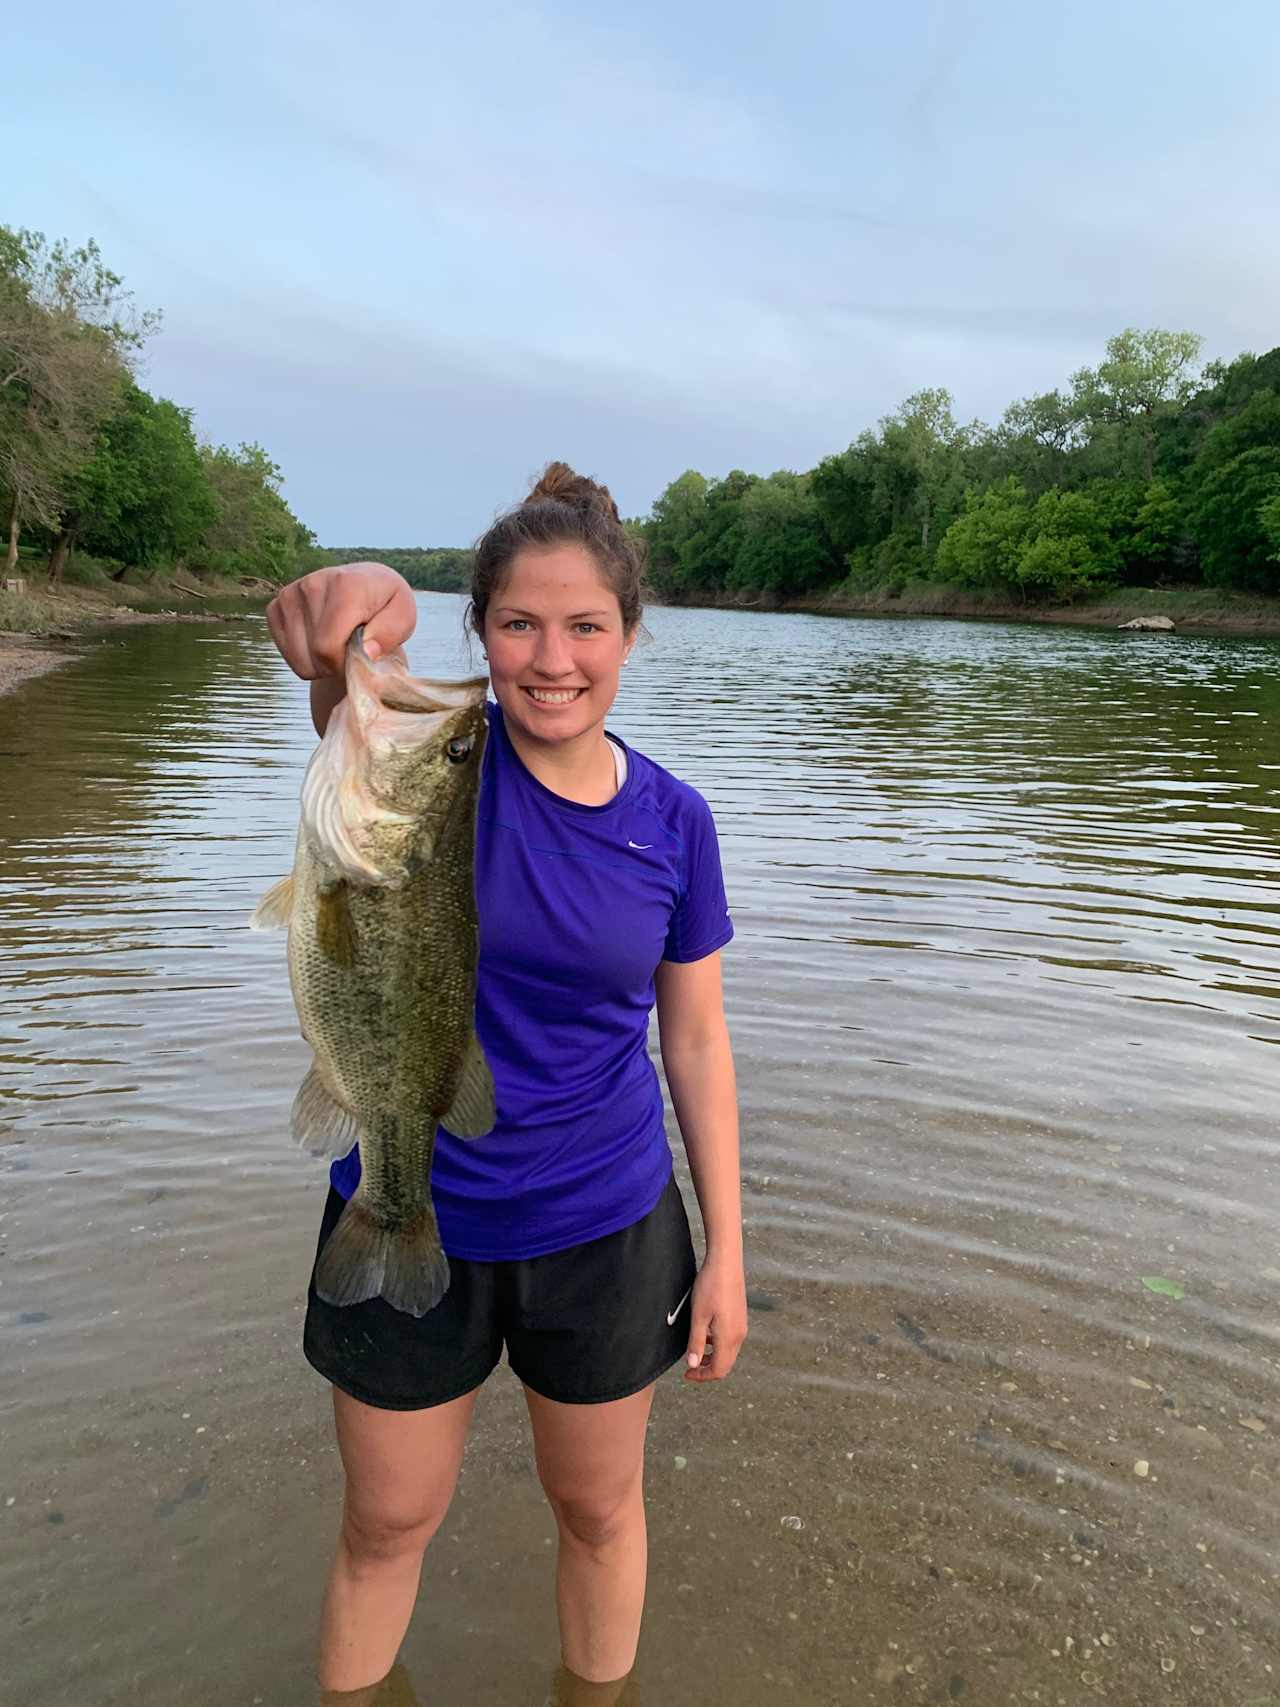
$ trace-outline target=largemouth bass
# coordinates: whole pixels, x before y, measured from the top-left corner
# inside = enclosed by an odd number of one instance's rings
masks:
[[[495,1121],[493,1082],[474,1028],[478,931],[474,895],[475,820],[485,734],[485,677],[450,684],[411,677],[400,651],[371,662],[357,630],[346,649],[346,698],[336,709],[305,774],[294,870],[264,897],[251,921],[257,929],[288,924],[288,970],[301,1028],[316,1057],[294,1100],[291,1124],[296,1141],[314,1153],[341,1157],[359,1139],[363,1178],[319,1257],[317,1294],[332,1305],[347,1305],[380,1296],[397,1309],[420,1317],[440,1302],[450,1279],[430,1195],[431,1158],[438,1124],[461,1137],[481,1137]]]

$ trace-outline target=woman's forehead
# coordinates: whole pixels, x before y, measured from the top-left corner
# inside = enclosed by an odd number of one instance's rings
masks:
[[[562,546],[538,550],[526,549],[516,554],[506,575],[492,597],[493,607],[540,611],[550,614],[619,614],[620,608],[617,596],[604,578],[590,553],[578,546]]]

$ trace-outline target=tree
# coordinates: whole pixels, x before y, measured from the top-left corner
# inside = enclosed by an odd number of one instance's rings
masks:
[[[1073,403],[1056,390],[1015,402],[1008,407],[994,436],[1000,457],[1030,490],[1039,491],[1064,482],[1070,453],[1080,444],[1081,418]]]
[[[743,497],[759,482],[759,477],[734,470],[722,480],[712,481],[706,485],[701,521],[694,531],[683,539],[677,550],[682,585],[718,591],[730,584],[738,557],[746,539],[747,523],[742,506]]]
[[[906,399],[896,415],[881,420],[881,435],[884,451],[908,472],[906,506],[919,528],[921,569],[927,568],[932,554],[949,518],[938,524],[948,506],[958,508],[963,496],[963,471],[960,458],[966,437],[953,418],[951,394],[943,388],[920,390]]]
[[[1258,518],[1264,536],[1271,550],[1271,561],[1280,564],[1280,492],[1263,503],[1259,509]]]
[[[1268,592],[1280,591],[1280,575],[1275,554],[1276,540],[1272,528],[1275,501],[1280,497],[1280,446],[1256,446],[1212,468],[1199,484],[1192,510],[1192,524],[1199,547],[1205,582],[1218,585],[1230,585]]]
[[[1072,404],[1080,419],[1087,424],[1092,436],[1111,428],[1116,435],[1121,461],[1129,454],[1137,455],[1141,477],[1147,484],[1154,478],[1154,453],[1157,421],[1187,401],[1197,385],[1196,365],[1202,341],[1198,334],[1154,329],[1144,332],[1131,328],[1108,340],[1105,360],[1095,369],[1081,368],[1072,378]]]
[[[0,487],[8,502],[8,568],[16,564],[19,536],[24,523],[55,527],[70,483],[80,462],[90,453],[98,426],[110,411],[139,351],[160,317],[136,312],[119,276],[106,267],[94,242],[73,249],[64,240],[50,244],[42,233],[0,226]]]
[[[809,484],[809,476],[783,470],[755,483],[741,497],[742,540],[728,577],[728,588],[741,592],[762,591],[777,599],[798,595],[833,577],[834,560]]]
[[[100,425],[92,452],[68,483],[61,522],[50,559],[50,580],[59,580],[67,554],[74,544],[81,543],[93,554],[122,563],[147,566],[175,559],[195,547],[218,514],[214,495],[192,431],[189,413],[166,400],[158,400],[132,384],[125,387],[114,412]]]
[[[691,468],[671,482],[654,504],[649,525],[652,577],[661,592],[678,592],[687,585],[682,549],[701,527],[705,518],[707,482],[703,475]]]
[[[259,444],[242,444],[238,449],[202,447],[201,458],[215,501],[215,517],[190,555],[193,565],[230,576],[260,576],[279,581],[287,580],[307,563],[315,537],[293,514],[280,492],[283,473]]]
[[[938,550],[937,571],[945,579],[972,586],[988,586],[1017,583],[1019,562],[1031,522],[1031,508],[1025,486],[1012,474],[984,492],[967,492],[963,514],[949,527]]]

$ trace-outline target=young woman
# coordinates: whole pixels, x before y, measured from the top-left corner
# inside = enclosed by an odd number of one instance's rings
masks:
[[[463,1144],[440,1131],[432,1168],[432,1192],[453,1278],[442,1304],[418,1321],[377,1300],[336,1309],[309,1294],[305,1354],[331,1382],[346,1488],[342,1528],[324,1602],[318,1667],[321,1689],[371,1700],[393,1665],[414,1605],[425,1547],[447,1514],[478,1390],[503,1352],[525,1389],[539,1475],[559,1528],[556,1588],[565,1675],[597,1686],[591,1700],[614,1701],[634,1663],[646,1583],[643,1450],[655,1379],[680,1359],[690,1382],[723,1380],[746,1335],[735,1086],[718,953],[732,935],[711,813],[697,792],[604,730],[640,621],[641,558],[607,490],[553,463],[524,503],[494,524],[477,547],[468,620],[487,656],[493,694],[477,825],[476,890],[481,933],[476,1025],[494,1076],[499,1120],[489,1137]],[[284,588],[267,612],[272,636],[291,669],[310,682],[313,719],[321,734],[343,693],[344,645],[359,624],[374,657],[403,643],[415,628],[416,604],[405,581],[384,565],[356,564],[312,573]],[[646,1046],[648,1018],[656,1000],[662,1056],[703,1219],[707,1254],[699,1272],[671,1163],[659,1086]],[[358,1153],[334,1165],[320,1246],[359,1179]]]

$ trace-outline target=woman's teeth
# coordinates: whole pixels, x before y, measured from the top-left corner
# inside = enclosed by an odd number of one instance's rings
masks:
[[[525,691],[538,702],[549,704],[567,704],[576,699],[584,690],[580,688],[568,690],[546,690],[528,687]]]

